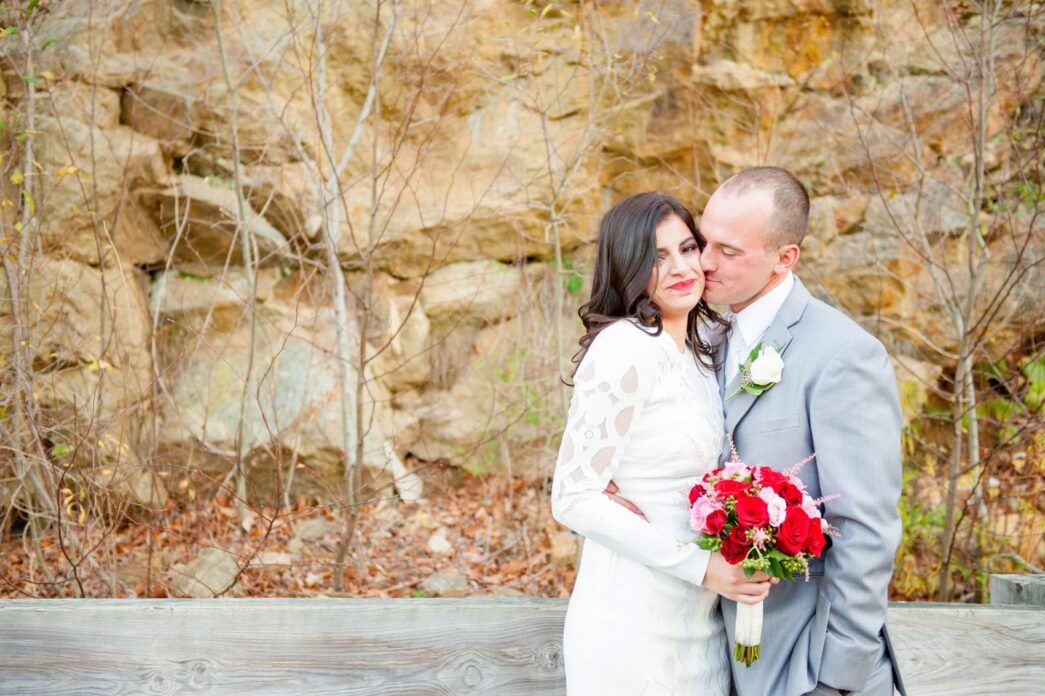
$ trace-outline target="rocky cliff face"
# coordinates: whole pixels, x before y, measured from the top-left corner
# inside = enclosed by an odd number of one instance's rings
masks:
[[[813,196],[813,219],[800,274],[818,295],[838,305],[885,339],[897,355],[902,380],[934,382],[942,363],[931,356],[955,350],[926,252],[958,264],[972,213],[968,84],[977,53],[960,37],[976,35],[979,17],[947,14],[936,2],[849,0],[671,0],[639,3],[447,2],[224,2],[217,17],[207,1],[69,2],[53,4],[36,22],[32,47],[9,38],[3,88],[4,134],[13,153],[31,146],[33,171],[23,171],[16,156],[4,161],[5,229],[13,230],[25,205],[14,170],[33,178],[32,251],[20,275],[39,402],[55,425],[52,440],[99,442],[90,461],[121,463],[146,500],[164,485],[154,472],[220,482],[239,457],[258,495],[280,489],[332,498],[339,496],[345,449],[362,439],[363,462],[371,475],[411,497],[421,485],[404,461],[448,459],[455,464],[531,477],[550,474],[566,395],[558,381],[580,336],[576,319],[599,213],[626,193],[662,189],[699,209],[718,183],[740,168],[764,162],[786,166],[807,184]],[[1041,108],[1040,24],[1017,17],[998,24],[987,70],[995,76],[983,138],[986,177],[1018,179],[1018,118]],[[982,208],[985,244],[1003,254],[1005,224],[1034,225],[1018,203],[1007,210]],[[1041,308],[1033,295],[1015,293],[1001,305],[1016,318]],[[0,305],[5,352],[14,318],[7,301]],[[1004,262],[986,269],[985,288],[1007,272]],[[338,370],[345,362],[352,382],[347,401]],[[346,316],[337,315],[336,292],[346,297]]]

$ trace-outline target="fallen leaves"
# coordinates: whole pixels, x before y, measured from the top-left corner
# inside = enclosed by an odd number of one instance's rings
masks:
[[[333,593],[334,555],[343,527],[339,508],[298,500],[291,510],[252,506],[242,520],[235,501],[225,494],[201,501],[182,498],[160,513],[137,512],[137,517],[117,524],[102,516],[86,519],[81,529],[89,557],[72,554],[78,578],[88,596],[167,597],[169,569],[198,555],[205,548],[219,548],[233,555],[241,571],[232,593],[241,596],[313,597],[318,596],[391,597],[428,596],[422,586],[429,577],[454,573],[467,578],[470,593],[566,597],[575,579],[575,567],[552,563],[552,540],[563,531],[551,516],[544,484],[491,476],[444,476],[434,469],[426,482],[427,498],[412,503],[380,498],[359,507],[350,553],[342,572],[344,592]],[[58,537],[43,538],[40,552],[55,580],[47,581],[23,536],[14,534],[0,541],[0,596],[75,596],[78,585]]]

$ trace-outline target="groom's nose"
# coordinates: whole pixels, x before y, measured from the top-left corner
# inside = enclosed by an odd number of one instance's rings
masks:
[[[713,261],[713,255],[710,248],[706,247],[702,252],[700,256],[700,265],[703,271],[706,273],[713,271],[716,267]]]

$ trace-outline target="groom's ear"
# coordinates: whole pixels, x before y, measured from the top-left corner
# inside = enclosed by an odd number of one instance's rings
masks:
[[[795,267],[800,255],[800,248],[794,244],[789,244],[781,247],[778,251],[778,259],[774,269],[778,273],[782,273]]]

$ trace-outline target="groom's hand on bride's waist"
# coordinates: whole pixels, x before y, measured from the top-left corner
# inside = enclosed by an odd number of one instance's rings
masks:
[[[645,515],[640,508],[630,501],[618,495],[619,489],[611,479],[602,493],[610,499],[644,520],[648,521]]]

